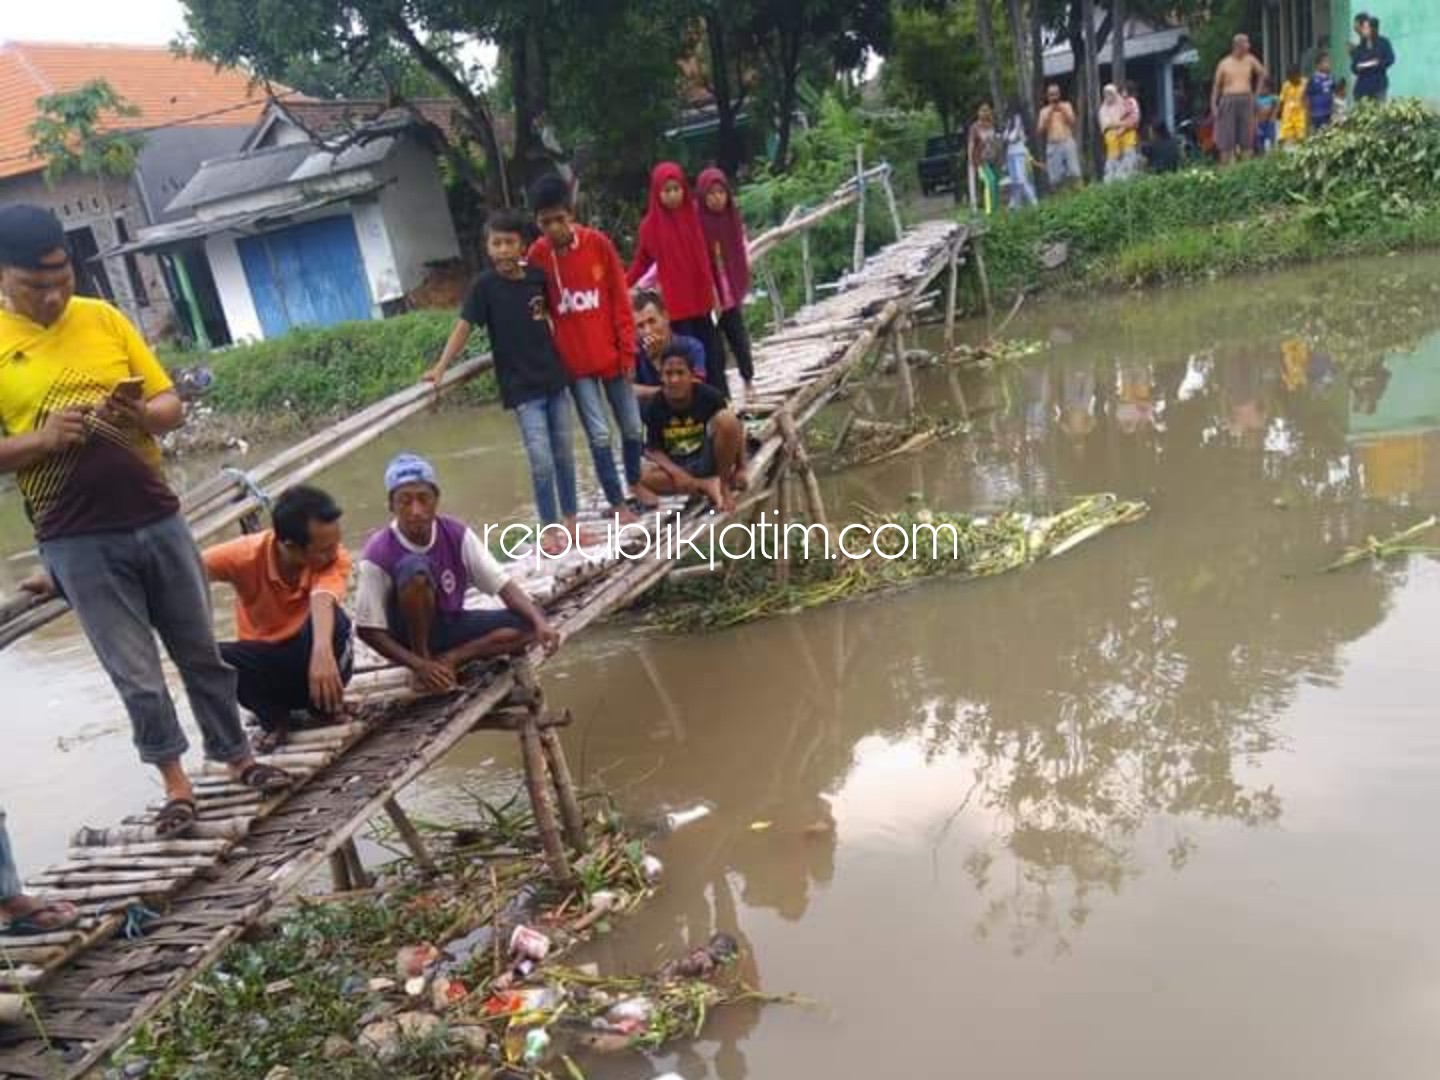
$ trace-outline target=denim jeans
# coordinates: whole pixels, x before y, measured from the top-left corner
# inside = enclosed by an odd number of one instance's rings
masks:
[[[541,525],[556,523],[575,514],[577,509],[576,477],[570,407],[567,393],[563,390],[555,394],[523,402],[516,407],[515,413],[528,459],[539,521]]]
[[[0,810],[0,901],[8,900],[21,895],[23,891],[5,823],[5,812]]]
[[[1011,184],[1010,189],[1010,210],[1038,204],[1038,200],[1031,176],[1027,156],[1020,154],[1007,154],[1007,168]]]
[[[604,379],[596,377],[577,379],[571,387],[594,462],[598,479],[611,506],[623,504],[624,496],[610,446],[609,412],[613,412],[620,428],[626,478],[631,485],[639,481],[644,436],[639,410],[633,387],[628,377],[622,375]],[[610,404],[607,412],[606,398]]]
[[[199,552],[183,518],[177,514],[138,529],[63,537],[43,542],[40,551],[46,567],[74,611],[101,664],[118,690],[131,720],[134,741],[143,762],[157,764],[181,758],[189,746],[165,682],[155,638],[156,631],[180,673],[210,760],[236,762],[251,753],[238,713],[235,672],[223,661],[214,637],[208,582]]]

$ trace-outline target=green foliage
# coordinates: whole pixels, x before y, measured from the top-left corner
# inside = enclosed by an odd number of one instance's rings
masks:
[[[1411,217],[1418,207],[1431,203],[1440,187],[1440,114],[1416,99],[1401,99],[1379,106],[1363,101],[1343,123],[1331,126],[1301,144],[1295,152],[1285,158],[1287,182],[1294,196],[1308,205],[1321,207],[1322,222],[1335,232],[1348,227],[1363,227],[1377,215],[1399,218]]]
[[[46,161],[45,177],[52,182],[72,173],[104,177],[126,178],[133,173],[143,140],[135,133],[101,130],[108,120],[138,117],[141,111],[121,96],[102,78],[97,78],[72,91],[55,93],[38,98],[37,105],[39,115],[29,128],[33,153]]]
[[[1220,170],[1203,168],[1109,185],[1096,185],[1072,196],[1048,200],[1035,209],[1002,217],[990,224],[985,246],[992,281],[1003,290],[1069,281],[1126,285],[1163,282],[1279,265],[1339,253],[1377,252],[1432,243],[1440,217],[1440,114],[1417,101],[1405,100],[1360,108],[1343,124],[1326,130],[1294,151]],[[1040,265],[1041,249],[1060,241],[1069,247],[1065,269],[1049,275]]]
[[[948,6],[941,10],[900,8],[896,13],[892,52],[882,73],[888,87],[902,100],[914,105],[933,105],[946,135],[954,132],[974,103],[988,96],[986,76],[982,65],[976,34],[974,9]]]
[[[380,321],[357,321],[324,328],[298,328],[279,338],[236,347],[207,356],[215,381],[206,399],[220,412],[258,414],[289,412],[301,418],[315,418],[338,412],[355,410],[414,383],[422,371],[437,358],[455,321],[452,312],[424,311]],[[194,362],[195,355],[170,353],[164,357],[170,365]],[[480,394],[493,394],[493,380],[478,380]]]

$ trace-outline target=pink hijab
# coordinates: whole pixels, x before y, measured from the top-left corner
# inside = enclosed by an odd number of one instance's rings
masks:
[[[697,184],[699,213],[707,248],[721,293],[722,308],[728,310],[740,305],[750,290],[751,279],[743,220],[734,199],[734,192],[724,172],[715,166],[700,172]],[[717,186],[723,188],[728,195],[726,209],[719,213],[711,212],[705,201],[708,193]]]

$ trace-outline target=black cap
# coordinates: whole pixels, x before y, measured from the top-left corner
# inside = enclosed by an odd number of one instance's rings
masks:
[[[6,266],[27,269],[39,269],[44,256],[65,247],[64,230],[57,218],[48,210],[32,204],[13,204],[0,208],[0,267]]]

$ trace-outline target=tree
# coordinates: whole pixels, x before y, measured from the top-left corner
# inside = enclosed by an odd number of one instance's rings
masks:
[[[983,93],[986,79],[976,47],[976,34],[972,19],[958,7],[947,5],[939,11],[926,8],[902,9],[896,11],[892,47],[884,73],[892,88],[915,104],[930,104],[938,114],[945,134],[952,135],[974,101]]]
[[[1027,51],[1028,25],[1022,12],[1022,0],[1006,0],[1006,10],[1007,26],[1011,40],[1014,56],[1016,83],[1025,118],[1026,130],[1032,132],[1037,113],[1037,102],[1043,97],[1036,92],[1035,80],[1031,68],[1031,58]],[[1040,62],[1043,66],[1043,57]]]
[[[38,116],[28,129],[32,140],[32,153],[46,161],[45,176],[51,183],[74,173],[94,176],[103,181],[110,178],[128,178],[133,174],[143,139],[138,133],[118,130],[103,130],[107,117],[113,120],[138,117],[141,110],[121,97],[105,79],[95,79],[73,91],[50,94],[37,99]]]
[[[485,177],[477,176],[444,132],[431,131],[442,140],[448,159],[471,186],[483,191],[494,206],[512,202],[512,190],[489,99],[455,52],[449,32],[457,28],[461,8],[469,5],[437,0],[185,0],[187,32],[178,45],[185,51],[229,66],[246,65],[259,79],[280,81],[300,61],[348,70],[355,82],[380,74],[397,105],[404,99],[385,63],[400,53],[458,103],[470,132],[485,154]]]
[[[979,41],[989,85],[989,99],[997,117],[1002,116],[1005,108],[1001,90],[1001,66],[996,47],[991,4],[991,0],[974,0]]]

